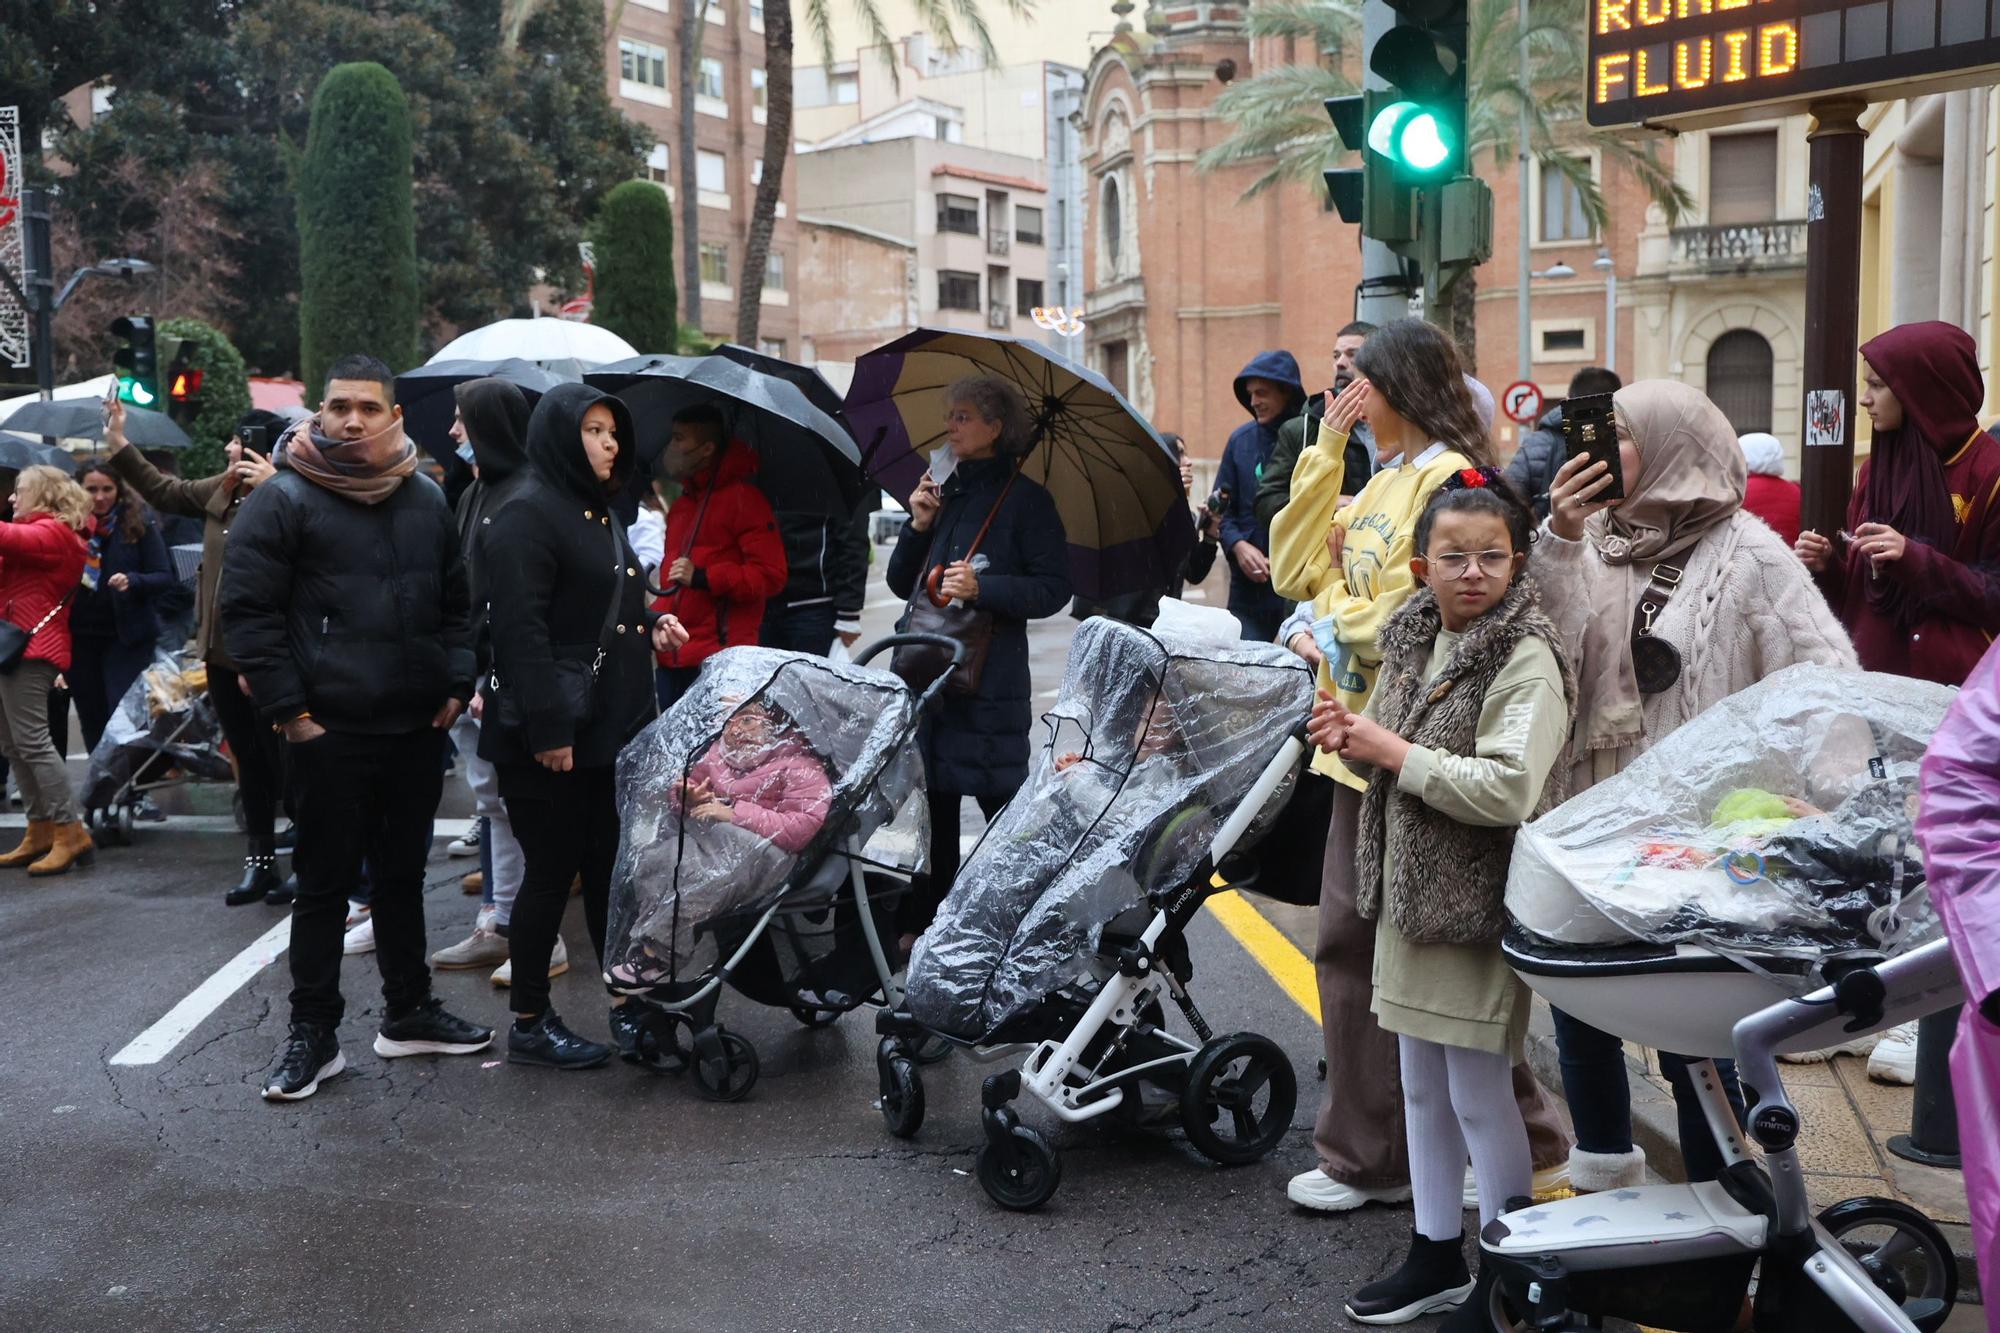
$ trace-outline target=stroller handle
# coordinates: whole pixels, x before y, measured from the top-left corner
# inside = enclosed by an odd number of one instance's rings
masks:
[[[884,651],[907,645],[943,648],[951,652],[951,664],[955,667],[963,663],[966,648],[961,641],[944,635],[905,632],[893,634],[877,640],[863,648],[853,659],[856,665],[865,665]]]

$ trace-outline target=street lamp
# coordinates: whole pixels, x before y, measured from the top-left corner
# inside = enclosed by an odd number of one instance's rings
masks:
[[[1547,269],[1533,275],[1537,279],[1559,280],[1572,278],[1576,276],[1576,271],[1564,262],[1558,261]]]

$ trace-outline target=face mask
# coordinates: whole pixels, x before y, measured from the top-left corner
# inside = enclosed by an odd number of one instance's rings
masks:
[[[476,454],[469,441],[458,446],[455,452],[457,456],[469,466],[476,465]]]

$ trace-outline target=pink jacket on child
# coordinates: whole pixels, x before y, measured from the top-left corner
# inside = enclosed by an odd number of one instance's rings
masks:
[[[781,741],[760,755],[749,769],[740,769],[724,758],[719,741],[697,761],[688,774],[689,784],[705,784],[715,795],[733,807],[734,824],[771,841],[784,852],[794,855],[803,850],[823,825],[830,811],[832,789],[825,769],[809,749],[795,741]]]

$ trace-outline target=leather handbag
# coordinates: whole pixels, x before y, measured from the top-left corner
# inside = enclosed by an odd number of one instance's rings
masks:
[[[994,633],[993,613],[943,596],[939,591],[945,566],[934,563],[912,596],[898,628],[899,632],[940,636],[954,640],[963,646],[963,655],[944,688],[945,694],[963,697],[977,694]],[[909,644],[898,647],[891,658],[891,670],[916,691],[926,690],[951,668],[951,652],[932,644]],[[1020,471],[1018,466],[1010,474],[973,541],[960,559],[969,562],[982,544]],[[930,549],[935,553],[937,536]]]
[[[1636,685],[1641,694],[1651,696],[1671,689],[1681,676],[1682,658],[1677,648],[1652,633],[1657,620],[1684,575],[1681,567],[1662,563],[1655,566],[1635,612],[1631,649]]]
[[[596,685],[623,599],[624,580],[614,578],[613,592],[601,627],[594,656],[591,660],[557,657],[554,662],[555,699],[562,717],[574,726],[580,726],[591,718],[596,710]],[[500,726],[507,729],[526,728],[530,709],[518,693],[505,688],[496,669],[492,676],[493,697]],[[622,569],[626,563],[618,531],[612,525],[610,533],[616,568]]]
[[[53,620],[68,603],[74,593],[74,589],[64,595],[32,629],[24,629],[10,619],[0,618],[0,674],[10,674],[19,667],[34,637]]]

